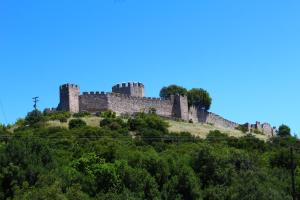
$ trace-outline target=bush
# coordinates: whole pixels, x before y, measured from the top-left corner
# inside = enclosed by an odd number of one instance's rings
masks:
[[[44,121],[45,119],[42,113],[38,110],[34,110],[31,112],[29,112],[25,118],[25,124],[30,126],[34,126],[41,125]]]
[[[26,123],[25,119],[20,118],[18,119],[17,120],[15,124],[20,127],[22,127],[26,125]]]
[[[135,131],[140,131],[144,129],[155,130],[157,130],[164,134],[168,133],[168,130],[169,124],[160,117],[158,115],[152,114],[138,113],[135,118],[133,118],[129,119],[128,123],[130,130]]]
[[[46,121],[53,121],[58,120],[63,123],[63,122],[67,122],[68,120],[71,116],[72,115],[68,112],[58,111],[59,112],[48,113],[44,112],[44,116]]]
[[[239,125],[235,128],[238,130],[242,131],[243,133],[247,133],[248,132],[248,128],[247,124],[242,124],[244,125]]]
[[[291,129],[286,125],[282,125],[279,127],[278,136],[282,137],[286,137],[291,136]]]
[[[125,128],[127,126],[125,122],[120,118],[106,118],[100,121],[100,127],[107,127],[111,129],[112,130],[118,130],[122,128]]]
[[[76,118],[81,118],[91,116],[91,113],[87,112],[81,112],[73,114],[73,117]]]
[[[80,119],[72,119],[71,121],[70,119],[69,125],[69,129],[74,129],[83,127],[87,126],[86,122]]]
[[[102,112],[100,116],[103,118],[116,118],[116,113],[110,110],[107,110],[109,111]]]

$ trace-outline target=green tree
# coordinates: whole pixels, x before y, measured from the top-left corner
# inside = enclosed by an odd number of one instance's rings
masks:
[[[44,117],[41,111],[37,110],[33,110],[32,112],[29,112],[25,118],[25,121],[26,125],[33,126],[39,125],[43,123],[44,121]]]
[[[160,97],[163,98],[168,98],[172,95],[178,95],[176,94],[183,95],[187,95],[187,89],[186,89],[183,87],[176,85],[169,85],[171,86],[163,87],[160,92]]]
[[[203,108],[206,110],[209,110],[212,102],[212,99],[207,91],[203,89],[199,88],[194,88],[189,91],[188,92],[188,100],[189,106],[194,106],[198,107]]]
[[[279,127],[278,136],[282,137],[286,137],[291,136],[291,130],[288,126],[283,124],[284,125],[282,125]]]

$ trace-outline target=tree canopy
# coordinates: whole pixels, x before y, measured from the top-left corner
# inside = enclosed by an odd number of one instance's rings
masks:
[[[187,95],[187,91],[188,92],[186,88],[176,85],[169,85],[171,86],[163,87],[160,92],[160,97],[163,98],[168,98],[172,95]]]
[[[206,110],[209,110],[211,106],[212,102],[212,99],[207,91],[203,89],[199,88],[194,88],[189,91],[188,92],[188,100],[189,106],[194,106],[198,107],[203,108]]]
[[[282,125],[279,127],[278,136],[282,137],[286,137],[291,136],[291,130],[289,126],[285,125]]]
[[[168,98],[172,95],[186,95],[188,98],[188,102],[189,106],[194,106],[202,108],[206,110],[209,110],[211,106],[212,102],[212,98],[211,98],[209,93],[205,90],[201,88],[194,88],[190,90],[187,90],[186,88],[176,85],[169,85],[171,86],[163,87],[160,92],[160,97],[163,98]]]

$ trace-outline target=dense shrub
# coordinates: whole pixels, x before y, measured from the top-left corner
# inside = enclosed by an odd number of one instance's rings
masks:
[[[81,112],[73,114],[73,117],[76,118],[81,118],[91,116],[91,113],[87,112]]]
[[[246,124],[241,124],[243,125],[239,125],[235,128],[238,130],[242,131],[243,133],[247,133],[248,131],[248,125]]]
[[[278,136],[283,137],[287,137],[291,136],[291,129],[286,125],[281,125],[279,128],[278,132]]]
[[[57,111],[59,112],[54,112],[50,113],[44,112],[44,114],[45,120],[50,121],[59,120],[61,122],[67,122],[68,120],[71,116],[72,115],[68,112]]]
[[[25,124],[31,126],[37,126],[42,124],[45,120],[45,119],[42,113],[38,110],[34,110],[31,112],[29,112],[25,118]]]
[[[100,113],[100,116],[103,118],[116,118],[116,113],[110,110],[103,112]]]
[[[86,122],[81,119],[72,119],[71,121],[70,119],[69,125],[69,129],[73,129],[85,127],[87,125]]]

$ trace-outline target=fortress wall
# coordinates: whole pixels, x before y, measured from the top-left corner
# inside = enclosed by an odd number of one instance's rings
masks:
[[[89,112],[94,113],[108,110],[108,99],[107,95],[103,92],[91,92],[89,93],[83,93],[83,95],[80,95],[79,98],[79,102],[80,112]]]
[[[201,114],[197,108],[193,106],[189,108],[189,120],[191,120],[195,123],[202,122],[200,121],[201,115]],[[204,121],[203,122],[204,124]]]
[[[109,93],[111,94],[107,94],[109,108],[118,114],[132,114],[140,112],[148,112],[151,108],[155,109],[157,114],[164,117],[172,117],[172,112],[173,106],[172,101],[168,99],[150,98],[146,98],[136,97],[119,94],[113,93]]]
[[[195,122],[210,123],[215,125],[216,126],[224,128],[228,128],[232,129],[236,128],[239,124],[226,119],[216,114],[200,109],[194,107],[190,107],[189,112],[189,119],[192,119],[194,123]]]
[[[264,134],[270,137],[274,136],[273,135],[273,128],[270,124],[266,123],[262,124],[262,129]]]

